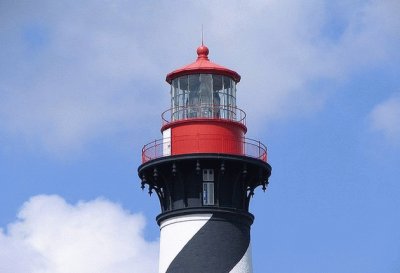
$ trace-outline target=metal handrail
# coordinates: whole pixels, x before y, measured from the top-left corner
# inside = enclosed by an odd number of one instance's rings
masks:
[[[260,141],[248,138],[242,138],[237,140],[226,140],[226,139],[221,142],[221,149],[227,141],[232,142],[239,145],[242,145],[243,149],[239,155],[251,157],[259,159],[267,163],[267,147],[262,143]],[[174,153],[170,154],[164,154],[164,145],[171,145],[171,138],[164,138],[155,140],[143,146],[142,151],[142,163],[148,162],[148,161],[167,156],[174,155]],[[196,142],[207,140],[215,140],[216,135],[210,134],[202,134],[204,135],[192,136],[182,136],[184,141]],[[199,151],[190,151],[193,153],[197,153]],[[202,154],[208,151],[201,151]],[[216,151],[210,151],[211,154]],[[225,153],[230,154],[229,151]]]
[[[199,105],[185,106],[181,106],[175,107],[168,109],[162,113],[162,124],[163,126],[172,122],[181,120],[198,119],[217,119],[228,120],[241,123],[241,124],[246,125],[246,113],[241,109],[235,106],[212,105],[208,104],[201,104]]]

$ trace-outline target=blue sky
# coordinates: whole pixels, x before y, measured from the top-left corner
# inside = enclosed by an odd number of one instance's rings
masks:
[[[75,272],[157,272],[159,230],[154,218],[159,212],[157,200],[141,191],[136,169],[140,163],[142,145],[160,136],[161,113],[169,107],[169,87],[165,80],[166,73],[195,60],[195,51],[200,42],[202,23],[211,60],[237,71],[243,77],[238,86],[238,106],[247,112],[248,136],[260,140],[267,145],[273,171],[268,192],[257,191],[251,205],[256,220],[252,228],[253,260],[255,272],[293,273],[400,273],[400,36],[400,4],[397,0],[367,1],[225,1],[211,4],[207,1],[56,1],[5,1],[0,5],[0,272]]]

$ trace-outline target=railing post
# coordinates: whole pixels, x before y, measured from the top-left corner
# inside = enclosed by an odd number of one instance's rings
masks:
[[[153,159],[157,158],[156,157],[156,141],[158,140],[154,140],[154,146],[153,144],[154,152],[154,158]]]

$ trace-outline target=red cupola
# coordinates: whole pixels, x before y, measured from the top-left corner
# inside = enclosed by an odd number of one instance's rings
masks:
[[[196,61],[190,64],[176,70],[168,74],[166,78],[166,81],[171,84],[173,79],[184,75],[195,74],[208,74],[206,73],[224,75],[232,79],[237,83],[239,82],[241,78],[239,74],[234,71],[214,63],[210,61],[208,57],[209,51],[208,47],[202,44],[202,45],[198,47],[197,52],[198,57]]]

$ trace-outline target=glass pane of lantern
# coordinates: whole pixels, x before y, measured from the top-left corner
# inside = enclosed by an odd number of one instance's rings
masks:
[[[201,110],[201,117],[212,117],[212,97],[213,99],[212,92],[212,76],[209,74],[200,74],[199,78],[200,80],[199,90],[199,94]]]

